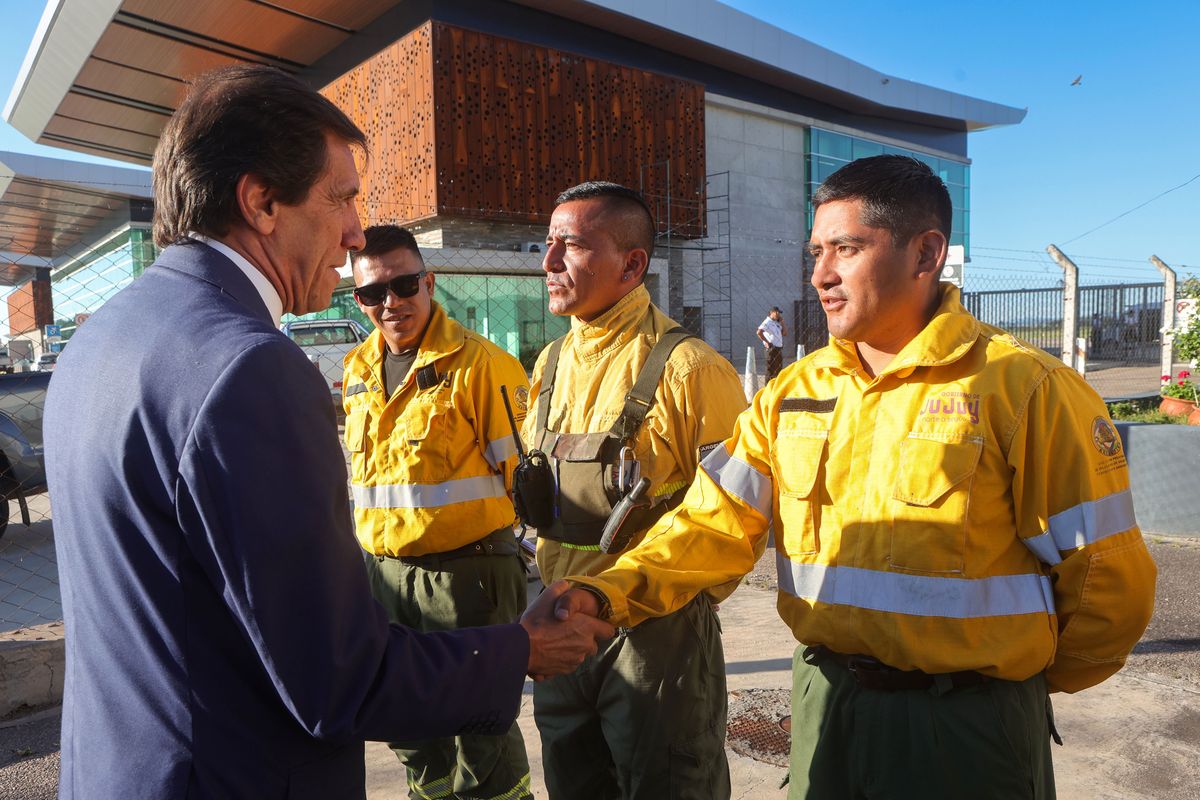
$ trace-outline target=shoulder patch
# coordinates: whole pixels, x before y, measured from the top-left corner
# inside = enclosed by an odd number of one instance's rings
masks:
[[[699,446],[697,450],[698,458],[698,462],[703,462],[710,453],[723,444],[723,440]]]
[[[1096,448],[1103,456],[1111,457],[1121,454],[1121,441],[1119,435],[1114,426],[1109,420],[1102,416],[1096,416],[1092,424],[1092,440]]]
[[[514,393],[514,401],[516,408],[522,411],[527,411],[528,408],[529,392],[528,388],[524,386],[518,386]]]

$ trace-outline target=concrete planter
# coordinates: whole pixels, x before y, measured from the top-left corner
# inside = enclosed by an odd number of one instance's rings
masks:
[[[1200,492],[1196,489],[1200,476],[1200,427],[1116,422],[1128,464],[1136,518],[1143,532],[1200,537]]]

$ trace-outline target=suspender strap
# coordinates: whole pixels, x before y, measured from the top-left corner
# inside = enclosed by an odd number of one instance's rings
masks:
[[[547,428],[559,356],[566,336],[557,339],[551,343],[542,375],[542,382],[537,399],[538,407],[537,425],[535,433],[535,440],[531,447],[540,447],[540,440]]]
[[[676,327],[662,335],[651,351],[637,378],[636,382],[625,398],[623,410],[610,431],[624,442],[630,442],[635,438],[654,403],[655,394],[662,374],[669,357],[677,345],[693,335],[681,327]]]

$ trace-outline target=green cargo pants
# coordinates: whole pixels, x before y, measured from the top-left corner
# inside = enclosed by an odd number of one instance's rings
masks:
[[[704,595],[667,617],[649,620],[631,629],[621,629],[575,672],[534,685],[534,714],[542,742],[544,772],[550,800],[728,800],[731,791],[728,765],[724,748],[727,703],[724,660],[718,619]]]
[[[1054,799],[1055,791],[1049,743],[1049,699],[1042,674],[1020,682],[996,680],[970,687],[921,690],[879,691],[861,688],[845,667],[820,659],[801,645],[794,656],[789,800],[808,798],[812,800],[960,800]]]
[[[519,555],[470,555],[442,561],[430,556],[419,559],[420,565],[398,559],[365,555],[372,593],[386,609],[391,621],[425,632],[514,622],[526,606],[526,576]],[[426,800],[446,798],[513,800],[531,797],[528,759],[517,723],[503,736],[477,735],[388,743],[407,769],[410,797]]]

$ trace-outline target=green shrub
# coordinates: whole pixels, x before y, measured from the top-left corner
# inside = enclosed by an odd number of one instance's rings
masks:
[[[1125,422],[1137,422],[1151,424],[1187,424],[1187,415],[1168,415],[1157,410],[1158,400],[1154,398],[1150,399],[1114,402],[1107,404],[1112,419]]]

